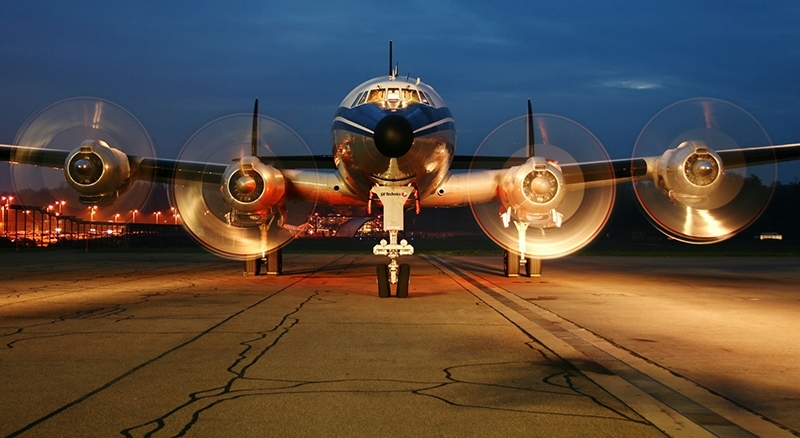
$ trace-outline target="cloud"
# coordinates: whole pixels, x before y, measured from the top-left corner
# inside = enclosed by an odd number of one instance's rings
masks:
[[[621,79],[619,80],[612,80],[606,81],[602,84],[604,87],[637,90],[648,90],[662,88],[662,84],[658,81],[642,79]]]

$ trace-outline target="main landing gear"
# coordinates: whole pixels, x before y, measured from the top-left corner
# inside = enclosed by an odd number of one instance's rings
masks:
[[[527,277],[540,277],[542,270],[542,260],[529,257],[526,257],[524,261],[521,258],[519,254],[505,250],[503,259],[504,271],[505,277],[517,277],[521,275]]]
[[[518,244],[519,252],[504,250],[504,273],[506,277],[517,277],[521,274],[527,277],[540,277],[542,268],[541,259],[526,257],[527,243],[527,239],[526,234],[529,227],[530,223],[514,219],[513,221],[518,233]],[[553,209],[550,216],[546,218],[547,224],[561,227],[562,215]],[[507,229],[512,221],[510,207],[507,212],[501,214],[504,225]]]
[[[244,276],[253,275],[255,276],[260,275],[263,269],[267,275],[282,275],[282,250],[278,249],[273,251],[267,252],[262,258],[245,259],[245,269],[243,273]]]

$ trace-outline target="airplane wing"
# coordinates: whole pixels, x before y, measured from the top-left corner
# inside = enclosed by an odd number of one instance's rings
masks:
[[[221,177],[227,166],[222,164],[191,162],[163,159],[127,156],[127,160],[134,174],[138,179],[161,183],[171,183],[177,181],[193,181],[212,180],[216,177]],[[660,157],[633,159],[617,159],[604,162],[581,163],[561,166],[568,183],[585,182],[605,182],[611,175],[614,183],[626,182],[637,177],[648,177],[647,165]],[[800,159],[800,143],[783,145],[736,149],[717,151],[722,159],[725,168],[739,168],[744,166],[789,161]],[[70,151],[66,151],[11,145],[0,145],[0,161],[54,168],[63,169]],[[332,156],[284,156],[275,158],[263,157],[261,161],[278,169],[335,169]],[[500,169],[522,165],[528,158],[455,156],[451,166],[451,170],[482,169]],[[610,166],[612,173],[607,172]]]
[[[741,196],[748,174],[739,170],[800,157],[800,144],[715,150],[699,141],[687,141],[658,155],[611,160],[603,153],[598,156],[572,156],[549,146],[556,134],[547,123],[557,126],[564,121],[547,119],[540,129],[541,144],[534,145],[533,118],[529,109],[525,157],[508,158],[496,156],[454,157],[448,178],[431,193],[420,194],[422,206],[471,206],[479,225],[499,244],[507,249],[544,258],[557,257],[573,252],[596,237],[611,214],[615,184],[633,181],[640,201],[656,226],[677,239],[703,244],[726,238],[751,222],[764,208],[752,198],[769,199],[769,194]],[[70,151],[0,144],[0,160],[62,170],[69,186],[80,194],[80,202],[90,205],[109,205],[140,181],[169,184],[186,228],[210,249],[227,257],[249,257],[282,247],[307,219],[313,208],[287,208],[288,203],[340,205],[364,205],[364,194],[352,193],[341,180],[331,156],[285,155],[263,146],[273,156],[257,156],[260,122],[269,122],[270,131],[281,126],[258,116],[255,106],[252,123],[252,150],[237,152],[233,159],[217,155],[220,141],[207,141],[211,156],[190,156],[175,160],[145,157],[126,153],[100,140],[89,140]],[[574,145],[575,132],[596,141],[586,130],[569,128],[565,137],[552,143]],[[202,131],[189,142],[208,133],[226,136],[227,119],[222,119],[219,130]],[[46,118],[40,123],[45,127],[54,122]],[[745,217],[733,210],[753,212]]]
[[[771,196],[772,180],[749,171],[763,166],[774,169],[775,163],[800,159],[800,144],[738,148],[715,151],[700,141],[687,141],[657,156],[558,164],[538,156],[510,158],[495,156],[455,157],[452,174],[429,205],[440,206],[470,204],[480,226],[494,241],[507,250],[540,258],[560,257],[581,248],[597,236],[610,216],[616,184],[633,182],[636,194],[651,222],[670,237],[690,243],[713,243],[730,237],[751,223],[758,217]],[[541,232],[528,233],[527,229],[537,229]]]
[[[48,167],[57,168],[63,168],[65,160],[69,153],[68,151],[61,151],[10,145],[0,145],[0,161]]]
[[[737,168],[748,165],[768,164],[774,162],[784,162],[800,159],[800,143],[777,145],[716,151],[723,160],[725,168]],[[638,174],[633,172],[633,168],[641,169],[646,167],[647,159],[640,158],[638,159],[617,159],[606,162],[584,163],[574,166],[564,166],[574,169],[564,173],[574,173],[577,169],[588,180],[602,180],[606,175],[605,168],[610,165],[614,172],[615,182],[619,183],[631,178],[646,176],[640,169]],[[500,169],[523,164],[528,158],[515,157],[469,156],[454,156],[451,168],[455,170],[478,169]],[[600,173],[597,169],[603,169]]]
[[[0,161],[62,170],[67,184],[77,192],[81,203],[100,206],[111,205],[140,181],[168,184],[182,220],[191,234],[215,253],[230,258],[250,257],[280,248],[303,229],[299,226],[306,221],[317,202],[335,205],[355,205],[363,202],[338,179],[330,156],[243,157],[228,163],[208,163],[185,160],[164,159],[129,155],[99,140],[88,140],[72,151],[67,151],[12,145],[0,145]],[[292,208],[285,208],[286,203],[293,203]]]
[[[227,166],[224,164],[206,163],[131,156],[125,155],[132,172],[136,179],[160,183],[171,183],[177,181],[195,181],[212,180],[216,177],[221,177]],[[0,145],[0,161],[60,169],[64,169],[70,151],[57,150],[13,145]],[[335,169],[331,156],[283,156],[279,157],[262,157],[261,161],[278,169]]]

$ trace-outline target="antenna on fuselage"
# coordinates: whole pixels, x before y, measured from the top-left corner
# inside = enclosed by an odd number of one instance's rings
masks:
[[[393,63],[393,53],[392,42],[390,39],[389,44],[389,76],[391,80],[395,79],[396,78],[398,74],[398,70],[399,66],[394,66]]]

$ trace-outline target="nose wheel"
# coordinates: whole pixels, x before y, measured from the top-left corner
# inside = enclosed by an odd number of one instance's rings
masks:
[[[399,298],[407,298],[409,290],[410,270],[410,265],[405,263],[397,265],[393,260],[394,267],[390,264],[378,264],[377,269],[378,295],[382,298],[387,298],[391,296],[391,284],[396,283],[396,296]],[[396,282],[391,281],[394,275]],[[396,270],[393,274],[392,267]]]
[[[390,231],[390,242],[383,240],[373,248],[373,254],[388,256],[390,260],[390,264],[379,264],[377,267],[377,277],[379,297],[383,298],[391,296],[390,288],[390,284],[397,284],[396,295],[399,299],[408,297],[408,290],[410,274],[410,265],[405,263],[401,264],[397,264],[397,259],[402,255],[413,255],[413,247],[404,239],[397,243],[397,237],[398,233],[395,229]]]

